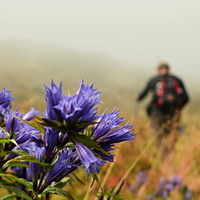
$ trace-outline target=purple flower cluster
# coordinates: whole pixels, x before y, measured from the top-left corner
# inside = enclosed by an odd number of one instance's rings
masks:
[[[192,198],[192,193],[190,189],[185,185],[184,185],[179,177],[175,175],[171,179],[167,179],[163,177],[161,178],[160,179],[158,187],[152,195],[148,195],[148,199],[153,200],[159,199],[163,199],[164,200],[169,198],[172,191],[174,191],[176,188],[180,193],[181,195],[183,200],[188,200]]]
[[[47,106],[45,116],[47,119],[59,121],[62,125],[61,129],[55,127],[53,128],[46,128],[44,132],[46,155],[50,155],[54,154],[58,147],[62,148],[69,142],[73,143],[76,156],[77,156],[79,161],[78,165],[83,165],[88,174],[99,171],[99,167],[107,161],[113,161],[113,155],[108,152],[113,149],[111,148],[116,143],[128,140],[132,141],[134,134],[130,133],[132,126],[126,125],[122,127],[118,124],[125,120],[122,118],[118,118],[118,112],[114,111],[108,115],[105,111],[101,116],[97,116],[97,108],[94,107],[101,102],[99,99],[100,93],[93,89],[93,85],[85,85],[83,80],[77,92],[74,96],[67,96],[62,93],[62,82],[58,87],[52,80],[51,87],[45,86],[46,90],[46,94],[45,94]],[[85,133],[90,132],[89,136]],[[95,148],[97,144],[98,148]],[[83,142],[85,139],[86,143]],[[92,146],[89,144],[93,143]]]
[[[89,122],[93,121],[98,118],[97,113],[97,108],[93,108],[96,104],[101,103],[99,99],[100,95],[100,93],[95,91],[97,89],[93,89],[93,85],[86,85],[82,82],[79,89],[76,94],[77,95],[71,96],[67,96],[62,94],[62,84],[61,82],[59,86],[56,86],[54,82],[52,80],[51,87],[45,86],[46,90],[46,96],[45,94],[47,104],[46,115],[46,117],[50,119],[59,121],[72,126],[74,124],[78,122],[86,121]]]
[[[18,110],[13,112],[11,110],[11,100],[14,100],[11,96],[11,92],[6,90],[5,87],[1,93],[0,91],[0,104],[1,116],[1,120],[0,139],[5,139],[13,142],[5,143],[1,143],[1,149],[5,152],[15,152],[19,150],[22,150],[23,146],[28,144],[31,140],[34,137],[40,133],[39,131],[20,120],[18,118],[29,121],[33,118],[33,115],[37,115],[39,113],[35,109],[31,109],[28,113],[24,114],[20,113],[19,112]],[[0,170],[4,165],[4,164],[12,159],[17,157],[18,155],[14,153],[11,153],[7,154],[2,154],[0,158]],[[31,180],[27,178],[28,173],[26,173],[27,169],[19,167],[16,167],[15,170],[16,174],[19,174],[21,178],[26,178],[29,180]],[[2,171],[6,171],[7,167],[5,167]]]
[[[148,178],[145,172],[142,171],[140,172],[137,174],[136,173],[135,180],[135,184],[132,184],[130,187],[131,191],[136,194],[137,194],[142,185],[145,184]]]
[[[134,135],[131,131],[132,127],[126,123],[123,127],[119,124],[125,120],[118,117],[119,112],[115,110],[109,114],[105,111],[102,115],[98,115],[97,104],[102,103],[100,100],[100,93],[93,88],[93,85],[86,85],[82,82],[76,94],[72,96],[67,96],[62,93],[62,83],[56,85],[52,80],[50,88],[45,85],[46,110],[43,114],[44,117],[37,117],[33,124],[32,121],[33,117],[39,113],[33,109],[28,114],[21,114],[17,111],[11,114],[11,111],[7,112],[10,107],[10,102],[13,98],[10,96],[10,92],[4,89],[0,96],[0,110],[2,114],[8,112],[5,118],[5,129],[8,135],[0,130],[0,138],[6,137],[9,135],[9,139],[15,139],[18,145],[6,150],[19,149],[28,152],[30,156],[35,156],[39,162],[47,164],[48,168],[38,163],[30,162],[24,162],[31,168],[19,167],[12,167],[12,170],[20,177],[33,182],[34,190],[40,193],[53,182],[58,182],[64,177],[80,167],[84,168],[87,174],[99,172],[99,168],[108,161],[114,162],[114,155],[109,152],[114,149],[115,144],[121,142],[134,139]],[[36,127],[42,128],[42,134],[40,129]]]
[[[0,91],[0,112],[1,118],[4,117],[5,114],[10,111],[11,105],[11,101],[15,99],[11,97],[11,91],[9,91],[4,87],[2,91],[1,93]]]
[[[11,141],[14,139],[15,143],[12,142],[4,144],[3,147],[4,151],[10,151],[21,150],[23,146],[28,144],[33,138],[37,136],[40,132],[31,126],[24,122],[18,119],[19,118],[29,121],[33,118],[33,115],[37,115],[38,111],[32,109],[27,113],[25,114],[19,113],[19,111],[10,112],[12,111],[7,109],[6,113],[4,113],[3,120],[3,124],[0,130],[0,139],[5,138]],[[13,158],[17,156],[16,154],[7,154],[9,155],[4,155],[0,160],[0,169],[4,163]]]
[[[31,111],[25,114],[22,114],[18,112],[20,111],[15,111],[6,115],[5,124],[6,130],[10,135],[10,139],[15,139],[17,143],[19,145],[29,141],[30,138],[35,135],[39,134],[39,131],[38,131],[32,127],[16,118],[17,117],[24,119],[25,119],[28,121],[33,117],[31,116],[38,114],[38,113],[36,110],[32,109]]]
[[[180,194],[183,200],[190,200],[192,197],[192,192],[181,180],[178,176],[174,175],[171,179],[166,179],[168,178],[161,177],[159,181],[158,188],[153,192],[155,193],[147,195],[147,199],[150,200],[154,200],[161,199],[166,200],[171,197],[171,192],[174,192],[172,191],[177,190]],[[138,192],[143,185],[147,182],[148,178],[147,174],[143,171],[142,171],[135,175],[135,183],[131,185],[130,184],[130,189],[136,196],[138,193]]]

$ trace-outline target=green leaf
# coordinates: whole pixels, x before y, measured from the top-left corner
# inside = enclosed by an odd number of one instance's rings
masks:
[[[116,195],[119,194],[124,184],[125,180],[124,178],[120,183],[120,184],[115,193]]]
[[[64,177],[64,178],[59,181],[59,182],[54,185],[54,187],[61,189],[62,188],[68,183],[71,182],[71,178],[69,177]]]
[[[97,124],[98,123],[102,123],[100,122],[93,122],[84,121],[80,122],[77,122],[76,124],[76,128],[82,128],[87,127],[91,125]]]
[[[32,199],[27,193],[20,189],[16,187],[9,186],[5,185],[0,185],[0,188],[4,188],[8,190],[13,192],[14,193],[19,197],[21,197],[27,200],[32,200]]]
[[[30,162],[38,164],[46,168],[48,168],[52,165],[46,163],[40,162],[35,156],[25,155],[23,156],[22,156],[12,159],[5,163],[7,165],[11,164],[10,163],[18,161],[23,162]]]
[[[91,185],[92,188],[93,185],[95,180],[97,182],[101,190],[103,191],[103,188],[102,188],[97,175],[96,174],[96,173],[91,174],[93,175],[93,181]]]
[[[8,161],[10,162],[6,162],[2,167],[2,169],[6,169],[6,168],[15,166],[16,167],[24,167],[29,168],[29,165],[26,164],[19,161]]]
[[[1,127],[0,128],[1,129],[4,134],[5,132],[6,137],[9,138],[10,138],[10,133],[6,131],[6,130]]]
[[[30,154],[26,151],[20,150],[14,150],[12,151],[6,151],[6,154],[15,154],[21,156]]]
[[[33,184],[31,182],[27,181],[26,180],[22,178],[18,178],[9,174],[6,174],[0,173],[0,177],[1,176],[8,179],[9,180],[13,182],[14,181],[15,181],[25,186],[28,190],[32,190],[33,192]]]
[[[89,137],[85,135],[81,135],[77,133],[75,133],[73,134],[78,141],[90,149],[95,149],[99,151],[104,154],[109,155],[105,150],[104,150],[96,143]]]
[[[75,147],[74,143],[73,143],[69,141],[70,142],[67,142],[64,146],[64,148],[74,148]]]
[[[15,143],[15,146],[18,146],[19,148],[19,146],[15,140],[13,139],[11,139],[11,141],[14,145]]]
[[[115,200],[125,200],[119,196],[121,195],[117,195],[112,193],[107,192],[104,192],[100,194],[106,195],[110,197]]]
[[[10,139],[0,138],[0,143],[10,143],[12,141]]]
[[[84,131],[84,135],[85,135],[89,137],[91,137],[93,135],[93,131],[92,127],[87,127]]]
[[[67,192],[58,188],[52,187],[48,187],[44,190],[43,194],[57,194],[65,197],[69,199],[70,200],[75,200],[70,193]]]
[[[86,184],[82,181],[81,180],[75,173],[72,173],[72,174],[78,182],[84,185]]]
[[[13,182],[12,182],[7,179],[1,179],[0,182],[1,185],[13,186]],[[1,178],[1,177],[0,176],[0,178]]]
[[[15,194],[10,194],[6,195],[2,197],[1,196],[1,200],[12,200],[10,199],[14,198],[18,196]]]
[[[44,127],[44,126],[53,128],[59,130],[63,133],[68,132],[69,126],[71,127],[71,124],[68,125],[68,124],[66,121],[65,124],[55,120],[53,120],[46,118],[42,118],[34,115],[34,116],[37,120],[34,122],[36,123],[40,124],[39,125]],[[101,122],[95,122],[81,121],[83,122],[78,122],[73,125],[74,130],[75,129],[78,129],[99,123]]]
[[[2,159],[6,154],[3,148],[0,148],[0,159]]]
[[[23,122],[33,127],[43,133],[44,131],[43,125],[42,127],[40,124],[39,124],[33,121],[28,121],[14,115],[12,116]]]
[[[42,118],[34,115],[34,116],[37,120],[36,119],[35,123],[40,124],[38,125],[45,127],[43,126],[49,127],[60,130],[65,130],[66,128],[66,126],[62,123],[58,121],[49,119],[47,118]]]
[[[0,138],[0,143],[12,143],[16,145],[14,146],[18,146],[17,142],[13,139],[10,139]]]

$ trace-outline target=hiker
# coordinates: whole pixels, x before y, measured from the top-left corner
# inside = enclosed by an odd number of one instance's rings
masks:
[[[150,79],[143,91],[137,96],[136,101],[138,102],[145,98],[150,91],[153,95],[150,103],[147,108],[147,113],[150,118],[152,128],[156,135],[156,142],[161,151],[162,158],[165,158],[174,148],[175,142],[176,144],[177,138],[178,129],[180,126],[180,113],[184,106],[188,103],[189,99],[187,92],[182,81],[177,77],[171,74],[169,65],[164,62],[158,65],[157,71],[157,75]]]

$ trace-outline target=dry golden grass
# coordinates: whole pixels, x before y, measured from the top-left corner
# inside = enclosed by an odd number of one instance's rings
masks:
[[[179,176],[185,185],[186,184],[193,192],[193,200],[199,199],[200,189],[200,152],[199,148],[200,144],[199,136],[200,124],[198,121],[200,114],[185,108],[182,117],[182,125],[184,128],[184,132],[180,134],[173,155],[174,159],[168,159],[164,161],[160,161],[159,150],[155,144],[149,122],[143,111],[137,117],[134,121],[134,116],[129,117],[131,124],[135,124],[133,131],[136,135],[134,142],[125,142],[117,147],[116,154],[115,163],[103,166],[99,175],[99,179],[108,192],[114,187],[116,187],[132,165],[131,171],[129,171],[126,177],[124,186],[123,187],[121,193],[123,199],[136,199],[141,200],[146,199],[146,196],[154,191],[158,184],[160,177],[170,178],[174,175]],[[90,187],[92,180],[91,177],[84,186],[74,181],[74,190],[68,186],[64,187],[71,192],[77,200],[82,200]],[[148,176],[147,182],[140,189],[136,196],[130,189],[131,184],[134,184],[135,180],[135,175],[141,171],[145,171]],[[95,183],[88,196],[83,200],[97,200],[95,196],[99,188],[97,183]],[[182,199],[178,191],[175,191],[172,195],[171,199],[182,200]],[[81,170],[79,176],[83,181],[85,178],[85,173]]]

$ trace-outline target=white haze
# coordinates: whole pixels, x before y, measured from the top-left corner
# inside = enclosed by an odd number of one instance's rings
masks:
[[[174,73],[180,75],[191,88],[196,85],[199,85],[200,65],[200,58],[199,54],[200,46],[200,0],[148,0],[67,0],[19,0],[15,1],[7,0],[0,0],[0,42],[9,39],[22,39],[35,40],[55,44],[85,52],[94,52],[107,55],[114,59],[140,65],[141,69],[147,71],[150,75],[154,73],[155,65],[160,61],[165,60],[169,62],[172,67]],[[129,63],[124,69],[131,66]]]

